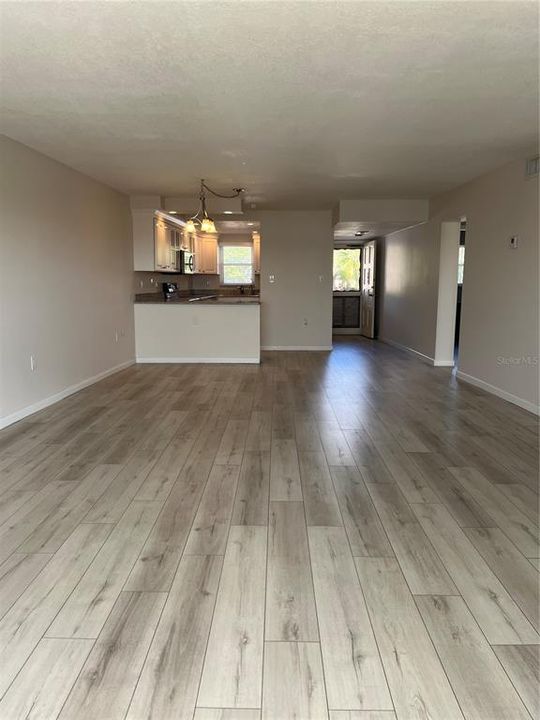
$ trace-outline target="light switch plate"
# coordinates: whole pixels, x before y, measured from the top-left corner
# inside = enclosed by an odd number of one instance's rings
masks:
[[[514,249],[518,247],[518,236],[511,236],[509,242],[511,248]]]

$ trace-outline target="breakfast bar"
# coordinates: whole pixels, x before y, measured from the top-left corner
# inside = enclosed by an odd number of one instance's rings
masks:
[[[136,347],[136,358],[138,363],[260,363],[260,302],[258,297],[215,296],[164,300],[159,296],[136,300],[134,308]]]

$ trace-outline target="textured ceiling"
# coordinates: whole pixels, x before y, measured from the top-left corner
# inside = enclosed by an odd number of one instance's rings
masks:
[[[334,240],[336,245],[343,244],[362,244],[368,240],[381,236],[387,235],[410,225],[410,222],[396,222],[338,222],[334,227]],[[362,237],[356,237],[355,232],[362,232]]]
[[[228,2],[1,2],[1,128],[7,135],[126,192],[177,195],[196,193],[200,176],[219,188],[246,186],[246,199],[260,207],[331,207],[339,197],[422,197],[447,189],[531,150],[537,138],[537,2],[241,2]]]

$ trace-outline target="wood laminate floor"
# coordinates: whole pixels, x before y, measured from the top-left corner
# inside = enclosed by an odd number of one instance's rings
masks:
[[[381,343],[337,337],[334,352],[264,352],[262,365],[141,365],[131,367],[0,432],[0,720],[288,720],[524,720],[538,717],[539,585],[537,419],[527,412],[456,380],[449,370],[433,368]]]

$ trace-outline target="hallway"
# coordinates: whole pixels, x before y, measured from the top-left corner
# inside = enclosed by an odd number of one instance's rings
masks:
[[[264,352],[262,365],[134,365],[0,432],[0,720],[31,718],[195,720],[406,720],[508,720],[538,718],[538,514],[537,417],[456,379],[448,368],[434,368],[383,343],[341,335],[330,352]]]

